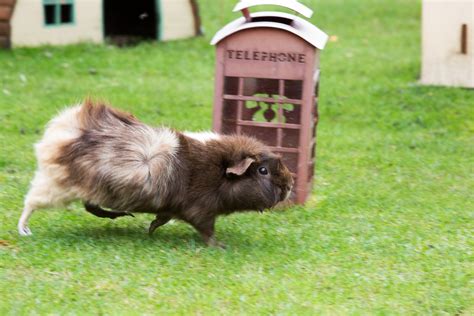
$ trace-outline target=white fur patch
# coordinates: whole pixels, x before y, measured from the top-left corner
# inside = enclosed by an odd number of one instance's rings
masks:
[[[175,166],[174,161],[180,145],[178,137],[175,132],[167,128],[153,128],[143,124],[124,125],[119,121],[102,125],[100,129],[93,131],[95,137],[101,141],[100,145],[83,152],[90,158],[79,158],[86,156],[79,155],[76,162],[82,166],[83,177],[88,178],[96,177],[104,183],[113,185],[118,197],[113,200],[108,199],[108,191],[98,186],[93,188],[77,183],[71,185],[67,182],[69,175],[68,166],[57,163],[57,159],[62,155],[62,148],[78,139],[84,132],[78,116],[82,106],[74,106],[63,111],[49,122],[42,140],[35,145],[38,162],[38,169],[33,180],[29,191],[25,199],[25,207],[18,225],[20,235],[31,235],[27,222],[34,210],[46,207],[67,205],[71,201],[79,199],[101,205],[107,203],[120,206],[128,205],[133,198],[137,203],[144,196],[154,199],[154,204],[158,207],[163,203],[162,198],[168,194],[168,188],[167,184],[172,176]]]
[[[211,132],[184,132],[183,134],[188,137],[192,138],[199,141],[203,143],[205,143],[210,140],[217,140],[221,139],[221,136],[219,134]]]
[[[35,145],[36,153],[40,169],[52,159],[58,155],[58,151],[61,146],[62,145],[80,136],[81,132],[77,116],[81,106],[73,106],[75,107],[67,108],[49,122],[47,126],[42,140]]]
[[[85,169],[97,173],[108,179],[118,187],[126,191],[129,183],[141,183],[143,187],[141,192],[153,192],[158,187],[162,196],[166,195],[166,184],[173,173],[174,166],[173,161],[179,147],[179,139],[173,131],[167,128],[153,128],[146,125],[127,127],[119,125],[116,126],[104,126],[103,130],[98,133],[115,137],[118,141],[104,143],[95,162],[86,160],[81,161]],[[26,199],[26,204],[30,205],[33,209],[67,204],[73,200],[80,199],[94,201],[99,204],[102,200],[100,192],[96,195],[84,190],[79,186],[69,187],[62,185],[68,176],[67,168],[54,162],[61,153],[59,151],[62,146],[81,136],[82,132],[78,116],[81,106],[74,106],[63,111],[48,123],[43,139],[35,145],[38,162],[38,169]],[[117,143],[122,146],[122,152],[117,152],[114,147]],[[157,205],[162,201],[156,201]]]
[[[126,187],[127,183],[138,182],[142,183],[144,191],[153,191],[158,186],[165,191],[166,185],[173,172],[173,166],[172,161],[178,150],[179,144],[179,140],[176,134],[172,131],[166,128],[155,129],[145,126],[135,127],[128,130],[127,138],[122,140],[123,149],[123,155],[118,155],[114,148],[108,148],[116,143],[110,144],[106,143],[101,154],[97,171],[107,177],[111,178],[116,185]]]

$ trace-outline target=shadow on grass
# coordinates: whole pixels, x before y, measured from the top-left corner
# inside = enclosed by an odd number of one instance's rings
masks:
[[[99,247],[108,247],[111,245],[118,245],[126,247],[139,247],[146,248],[157,247],[161,249],[185,249],[208,248],[202,240],[199,234],[193,228],[189,227],[184,223],[179,223],[161,227],[155,231],[153,235],[149,235],[146,229],[140,225],[124,226],[114,226],[110,225],[98,226],[83,226],[85,225],[62,227],[56,230],[56,227],[37,233],[35,237],[39,239],[51,239],[55,242],[64,245],[73,245],[77,246],[94,244],[93,245]],[[244,248],[265,248],[261,240],[258,241],[240,231],[227,229],[220,229],[217,233],[217,238],[225,244],[228,250],[236,250]]]
[[[134,218],[124,218],[113,220],[99,219],[84,213],[82,209],[68,212],[61,211],[55,212],[40,212],[29,225],[33,232],[33,236],[24,238],[18,236],[16,230],[11,230],[5,239],[15,240],[23,249],[31,251],[55,248],[59,251],[83,251],[92,252],[96,250],[107,253],[116,251],[129,249],[133,251],[167,251],[171,250],[181,252],[209,251],[216,250],[206,246],[197,232],[189,224],[179,221],[171,222],[157,229],[151,237],[148,233],[148,226],[153,218],[152,216],[138,216]],[[226,255],[235,255],[239,256],[251,254],[269,255],[269,256],[288,251],[292,246],[291,239],[278,233],[275,227],[283,224],[286,220],[279,217],[272,217],[264,218],[250,214],[245,215],[221,217],[216,226],[216,238],[226,245]]]

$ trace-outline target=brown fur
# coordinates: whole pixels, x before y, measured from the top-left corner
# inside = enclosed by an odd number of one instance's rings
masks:
[[[245,210],[262,210],[273,206],[287,197],[293,183],[290,173],[278,157],[259,141],[245,136],[221,136],[204,142],[165,128],[152,128],[142,123],[131,115],[87,100],[77,113],[77,122],[81,131],[79,136],[61,144],[49,162],[53,166],[57,166],[67,175],[60,180],[59,185],[77,193],[77,198],[82,199],[88,211],[98,216],[113,218],[135,212],[156,213],[156,218],[150,226],[150,233],[174,217],[187,222],[198,230],[209,245],[219,245],[214,236],[214,224],[217,216]],[[113,209],[114,213],[108,215],[100,206]],[[258,171],[264,166],[270,174],[264,175]]]
[[[126,125],[141,124],[133,115],[107,106],[103,103],[95,103],[90,99],[86,99],[82,106],[78,116],[78,120],[81,126],[85,130],[96,129],[100,128],[105,124],[116,124],[119,122]]]

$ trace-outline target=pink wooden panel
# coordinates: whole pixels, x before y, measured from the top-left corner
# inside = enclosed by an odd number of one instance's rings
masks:
[[[276,153],[280,153],[296,180],[294,202],[303,204],[311,191],[316,145],[315,136],[317,116],[317,100],[315,94],[315,82],[320,79],[315,75],[319,70],[319,51],[305,41],[291,33],[279,29],[263,28],[255,28],[238,32],[221,41],[217,46],[216,57],[216,72],[213,127],[215,131],[227,134],[244,134],[254,136],[269,145]]]
[[[218,44],[224,47],[225,76],[235,76],[259,78],[290,79],[303,79],[305,74],[305,69],[308,64],[306,55],[308,47],[314,48],[302,39],[290,33],[279,29],[262,28],[260,29],[249,29],[233,34]]]

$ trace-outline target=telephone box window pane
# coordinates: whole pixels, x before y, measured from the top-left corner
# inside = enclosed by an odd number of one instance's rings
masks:
[[[296,99],[301,100],[302,98],[302,81],[300,80],[285,80],[284,93],[285,97],[292,99]]]
[[[313,123],[312,126],[312,134],[313,140],[316,136],[316,131],[317,125],[317,121]]]
[[[297,129],[283,129],[282,132],[282,147],[291,148],[298,148],[299,144],[299,135],[300,131]]]
[[[222,133],[225,134],[229,135],[232,134],[236,134],[236,124],[227,123],[223,125],[222,129]]]
[[[244,78],[244,87],[243,91],[245,96],[268,97],[278,96],[279,92],[279,80],[274,79],[252,78]]]
[[[238,90],[239,78],[237,77],[227,77],[226,75],[224,82],[224,94],[231,95],[238,95]]]
[[[60,7],[60,13],[61,11],[60,19],[60,23],[69,23],[73,22],[72,9],[72,4],[62,4]]]
[[[223,119],[226,120],[234,120],[234,122],[237,118],[237,101],[233,100],[224,100],[223,107]]]
[[[318,98],[317,97],[313,97],[312,104],[311,113],[313,117],[317,117],[318,114],[317,107]]]
[[[245,106],[242,113],[242,119],[251,121],[260,122],[277,122],[277,112],[278,106],[274,103],[269,102],[253,101],[246,101]]]
[[[242,126],[241,129],[242,134],[249,135],[247,136],[252,136],[258,139],[268,146],[276,146],[277,144],[277,129],[273,128],[264,127],[248,126]]]
[[[296,153],[281,153],[283,163],[287,166],[290,171],[291,172],[296,174],[297,172],[298,158],[298,154]]]
[[[245,101],[245,105],[242,110],[242,120],[251,121],[257,120],[256,119],[256,114],[261,111],[262,108],[259,101]]]
[[[310,164],[308,172],[308,177],[307,181],[310,182],[313,180],[314,174],[314,163],[313,163],[311,164]]]
[[[53,4],[44,5],[45,24],[48,25],[56,24],[55,23],[55,5]]]
[[[293,124],[300,124],[301,109],[301,105],[285,103],[286,104],[282,104],[284,120],[284,123]]]

